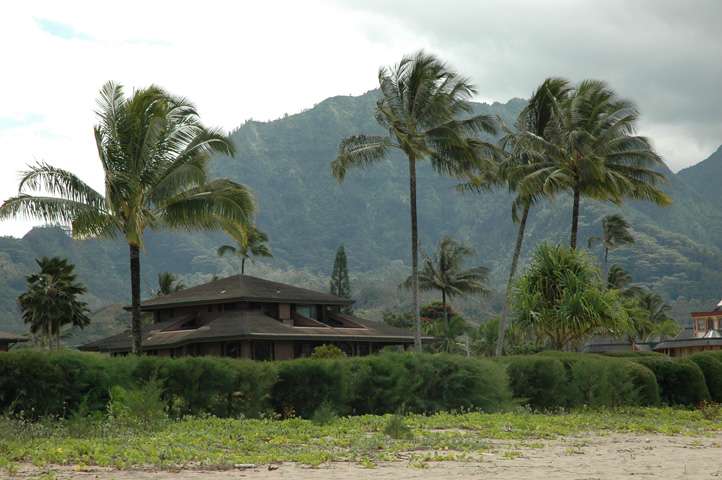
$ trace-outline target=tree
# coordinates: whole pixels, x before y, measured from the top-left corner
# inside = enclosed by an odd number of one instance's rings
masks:
[[[620,335],[631,332],[631,325],[622,299],[617,290],[603,288],[599,270],[585,252],[561,245],[553,246],[542,244],[537,247],[531,264],[515,283],[513,296],[514,320],[519,328],[533,332],[539,340],[546,339],[558,350],[564,350],[571,342],[582,341],[597,331],[604,331]]]
[[[23,173],[18,195],[7,200],[0,208],[0,219],[19,216],[71,226],[72,237],[80,239],[97,238],[123,239],[129,245],[130,261],[132,336],[132,354],[141,355],[140,268],[140,252],[144,249],[142,237],[146,229],[202,230],[231,232],[246,224],[255,210],[255,200],[249,188],[228,179],[208,179],[207,172],[212,152],[233,155],[234,149],[219,130],[205,128],[200,122],[195,108],[185,99],[173,96],[157,86],[136,90],[126,99],[121,85],[109,81],[101,88],[96,114],[99,122],[95,127],[95,139],[105,179],[105,192],[97,192],[72,173],[41,162]]]
[[[364,168],[377,164],[389,154],[392,149],[402,150],[408,161],[409,175],[411,232],[412,288],[414,319],[414,338],[416,352],[421,352],[421,339],[418,288],[418,242],[416,175],[416,162],[428,159],[436,173],[458,176],[478,162],[482,142],[474,136],[482,132],[495,133],[495,128],[492,119],[482,115],[461,119],[462,115],[472,113],[473,107],[469,100],[476,91],[467,79],[450,69],[434,55],[421,51],[403,58],[400,63],[392,68],[381,68],[379,72],[379,82],[383,96],[377,103],[375,119],[387,131],[387,135],[358,135],[343,139],[340,144],[338,157],[331,163],[332,176],[340,182],[344,180],[347,170],[354,168]]]
[[[467,294],[479,294],[488,295],[490,292],[483,283],[487,281],[488,270],[481,266],[468,269],[462,268],[465,260],[476,255],[475,250],[467,245],[459,242],[447,235],[438,241],[437,249],[432,259],[426,252],[422,252],[423,268],[419,274],[418,285],[420,291],[439,290],[442,294],[442,304],[444,311],[444,321],[449,322],[447,299],[451,300],[454,296],[463,296]],[[410,275],[398,288],[411,289],[413,279]]]
[[[667,314],[672,308],[668,305],[664,304],[663,298],[652,292],[645,292],[637,297],[637,303],[642,313],[636,320],[635,325],[637,336],[641,342],[647,342],[650,337],[659,336],[664,337],[676,335],[681,329],[674,319]]]
[[[90,324],[90,320],[86,314],[89,313],[86,303],[79,301],[76,297],[87,292],[87,288],[81,283],[76,282],[77,274],[73,273],[75,266],[64,259],[57,257],[50,258],[43,256],[41,260],[35,260],[40,268],[40,273],[26,276],[28,291],[17,297],[24,323],[30,324],[30,334],[45,336],[48,340],[49,348],[52,349],[52,335],[56,336],[56,348],[60,350],[60,331],[63,326],[70,324],[83,328]]]
[[[620,206],[624,198],[653,201],[659,205],[669,205],[672,199],[657,185],[668,185],[667,177],[653,169],[665,166],[662,160],[654,151],[646,138],[634,135],[639,113],[635,104],[630,100],[622,99],[604,82],[597,80],[586,80],[571,88],[562,88],[557,92],[547,91],[553,112],[542,137],[529,135],[528,140],[546,159],[546,165],[524,179],[522,190],[531,193],[541,190],[550,195],[563,191],[569,192],[573,199],[573,204],[570,246],[576,249],[580,202],[581,196],[603,201],[611,201]]]
[[[340,245],[337,250],[335,257],[330,283],[330,293],[337,296],[350,299],[351,295],[350,282],[347,264],[347,259],[343,245]],[[351,306],[347,306],[340,310],[344,313],[349,315],[353,314],[353,310]]]
[[[504,338],[510,298],[518,264],[527,220],[530,209],[543,197],[544,191],[540,182],[531,183],[537,190],[530,188],[522,189],[521,185],[526,176],[535,175],[545,166],[545,157],[536,147],[536,142],[528,139],[544,138],[553,113],[551,99],[562,96],[568,88],[566,82],[559,78],[549,78],[533,93],[529,103],[519,115],[514,130],[509,129],[503,122],[499,120],[505,135],[502,141],[503,150],[507,153],[500,169],[499,179],[506,183],[510,192],[518,192],[512,206],[512,220],[519,225],[502,311],[499,320],[495,356],[501,356],[503,352]]]
[[[176,275],[167,271],[166,272],[158,273],[158,290],[154,290],[149,287],[151,294],[155,297],[159,297],[183,290],[187,287],[182,280],[178,280]]]
[[[248,259],[255,263],[253,257],[275,258],[266,244],[270,239],[267,233],[259,230],[255,224],[251,223],[244,227],[238,229],[230,234],[237,242],[239,248],[229,245],[223,245],[217,249],[217,256],[222,256],[228,253],[238,255],[241,259],[241,274],[244,274],[245,261]]]
[[[605,252],[603,265],[602,278],[607,278],[607,263],[609,250],[619,247],[621,245],[633,245],[635,242],[629,230],[630,226],[621,213],[607,215],[602,219],[603,237],[603,243],[605,247]],[[601,238],[594,236],[589,238],[588,245],[590,249],[595,241]]]

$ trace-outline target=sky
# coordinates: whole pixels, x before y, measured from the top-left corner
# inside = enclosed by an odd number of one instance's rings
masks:
[[[0,21],[0,39],[3,67],[0,76],[0,202],[17,194],[20,172],[39,161],[70,170],[93,187],[102,191],[102,174],[93,135],[95,100],[102,85],[111,79],[125,86],[126,92],[156,84],[195,103],[204,124],[231,131],[250,119],[265,121],[295,114],[335,95],[359,95],[378,87],[378,68],[396,64],[405,55],[423,48],[437,55],[477,85],[476,101],[504,103],[513,98],[527,98],[549,76],[562,76],[575,83],[588,78],[605,80],[620,96],[634,100],[642,113],[637,132],[647,137],[673,172],[707,159],[722,143],[722,0],[444,0],[280,0],[179,2],[129,0],[119,3],[91,1],[50,1],[14,2],[5,6]],[[18,220],[0,221],[0,235],[22,236],[34,223]]]

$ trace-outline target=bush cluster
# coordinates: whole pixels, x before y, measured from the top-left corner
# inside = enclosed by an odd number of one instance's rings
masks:
[[[536,411],[584,406],[665,405],[694,406],[707,401],[722,402],[722,353],[708,352],[679,360],[660,355],[629,354],[596,356],[587,354],[548,352],[535,355],[504,357],[492,360],[439,354],[385,353],[371,357],[307,359],[278,362],[268,362],[212,357],[192,357],[177,359],[150,357],[108,357],[99,354],[18,350],[0,355],[0,412],[33,420],[44,417],[77,418],[79,412],[95,415],[106,414],[117,422],[153,425],[160,417],[210,414],[221,417],[297,416],[325,423],[338,416],[352,415],[473,410],[488,412],[507,410],[516,405],[527,405]]]

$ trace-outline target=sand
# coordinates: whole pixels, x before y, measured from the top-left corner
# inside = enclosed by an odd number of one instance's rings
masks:
[[[528,441],[524,446],[517,442],[489,441],[490,453],[470,455],[470,459],[462,461],[438,461],[420,462],[414,459],[429,452],[406,452],[399,461],[377,463],[374,468],[367,468],[357,463],[338,462],[316,468],[289,463],[269,465],[245,466],[222,470],[164,469],[137,469],[123,470],[89,466],[87,471],[77,471],[71,466],[49,465],[39,468],[29,464],[21,464],[17,473],[0,472],[0,479],[27,479],[40,477],[60,479],[145,480],[174,480],[197,479],[201,480],[254,479],[294,480],[327,479],[331,480],[386,479],[489,478],[516,480],[544,479],[581,480],[646,478],[653,479],[705,479],[722,477],[722,433],[713,438],[678,436],[622,434],[601,435],[586,434],[552,441],[542,440],[543,446]]]

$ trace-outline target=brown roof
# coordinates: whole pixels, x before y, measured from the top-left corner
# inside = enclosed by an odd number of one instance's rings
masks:
[[[330,305],[350,305],[355,302],[349,299],[262,279],[247,275],[236,275],[223,279],[192,287],[170,294],[144,301],[141,305],[142,310],[151,310],[156,308],[186,305],[227,302],[232,301],[276,302],[291,303],[310,303]]]
[[[142,329],[142,349],[171,348],[191,343],[222,340],[245,339],[341,341],[370,341],[394,343],[413,343],[413,332],[381,323],[362,319],[348,315],[334,314],[345,320],[347,325],[335,327],[312,321],[313,326],[292,326],[259,313],[249,312],[230,312],[198,328],[178,330],[177,326],[189,320],[187,316],[149,325]],[[120,351],[131,350],[131,331],[126,332],[81,346],[79,350]],[[422,337],[423,342],[433,341],[433,337]]]
[[[2,331],[0,331],[0,341],[4,343],[7,342],[19,342],[28,341],[28,338],[25,336]]]

